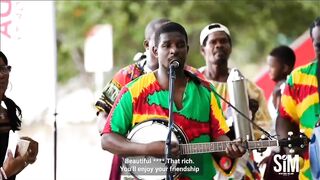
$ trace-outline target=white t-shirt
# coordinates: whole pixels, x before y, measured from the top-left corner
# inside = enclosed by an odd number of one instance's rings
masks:
[[[278,115],[278,109],[274,106],[273,101],[273,95],[272,93],[268,100],[268,107],[269,113],[271,117],[272,121],[271,122],[271,126],[270,133],[271,135],[275,135],[276,134],[275,127],[276,123],[276,119]],[[285,80],[280,86],[280,90],[281,94],[283,94],[285,86]]]

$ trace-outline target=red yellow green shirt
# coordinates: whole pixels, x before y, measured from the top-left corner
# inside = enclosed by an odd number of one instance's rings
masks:
[[[155,76],[154,73],[148,73],[135,80],[127,85],[122,89],[108,118],[103,133],[107,133],[114,132],[126,136],[129,131],[138,123],[153,119],[168,119],[168,100],[169,94],[168,90],[162,89]],[[203,142],[210,142],[212,139],[224,134],[229,130],[224,117],[219,100],[213,92],[213,86],[208,82],[198,79],[193,75],[189,75],[182,101],[182,109],[177,109],[173,104],[173,115],[175,123],[178,126],[184,131],[190,143]],[[212,179],[215,173],[211,156],[211,154],[199,154],[195,155],[191,155],[195,166],[201,168],[201,173],[197,174],[195,173],[183,174],[183,176],[193,179]],[[186,70],[186,74],[190,74]]]
[[[151,72],[151,70],[146,67],[146,59],[143,60],[138,62],[127,66],[121,69],[114,75],[112,79],[104,88],[100,97],[96,103],[95,106],[98,111],[103,111],[107,113],[108,114],[112,108],[113,104],[121,89],[123,87],[130,82],[137,78],[146,73]],[[202,76],[200,72],[196,71],[198,70],[188,65],[185,65],[185,69],[198,77],[198,76]]]
[[[101,96],[95,105],[96,107],[99,111],[103,111],[107,113],[109,113],[113,105],[113,104],[121,89],[124,86],[133,80],[142,75],[145,74],[143,67],[144,66],[141,66],[137,63],[135,63],[127,66],[121,69],[115,74],[113,78],[104,88]]]
[[[304,129],[307,137],[310,138],[312,133],[313,128],[318,120],[318,116],[320,113],[319,97],[318,90],[318,85],[316,73],[317,69],[317,60],[304,66],[298,68],[293,71],[289,77],[283,94],[281,100],[281,106],[279,110],[279,115],[284,119],[289,120],[299,125],[300,129]],[[299,179],[312,179],[310,168],[310,163],[308,154],[308,150],[304,155],[304,163],[302,168],[299,174]]]

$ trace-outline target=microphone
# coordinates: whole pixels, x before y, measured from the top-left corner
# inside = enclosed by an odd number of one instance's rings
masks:
[[[246,117],[250,117],[249,110],[248,94],[247,93],[246,82],[245,78],[238,69],[235,68],[231,69],[231,70],[227,80],[228,94],[230,98],[230,103],[234,106],[241,112],[245,115],[245,117],[241,116],[237,111],[233,110],[233,121],[235,133],[236,138],[246,139],[248,135],[249,136],[247,140],[253,140],[252,125],[250,122],[246,121]]]
[[[255,127],[266,135],[270,140],[274,138],[276,136],[278,135],[273,135],[273,136],[271,135],[265,130],[258,125],[253,121],[245,114],[243,113],[234,106],[227,100],[223,97],[217,92],[215,90],[211,91],[216,95],[222,100],[226,103],[234,110],[238,113],[246,120]]]
[[[179,66],[180,65],[178,61],[177,60],[173,60],[170,64],[170,68],[175,68],[176,70]]]

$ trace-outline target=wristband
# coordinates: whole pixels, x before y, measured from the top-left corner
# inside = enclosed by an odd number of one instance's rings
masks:
[[[1,169],[0,167],[1,173],[5,180],[7,180],[8,179],[4,170],[2,166]]]

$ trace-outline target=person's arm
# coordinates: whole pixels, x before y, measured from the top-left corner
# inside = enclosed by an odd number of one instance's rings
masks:
[[[259,108],[259,102],[257,100],[249,98],[249,102],[248,100],[249,104],[249,110],[250,110],[252,115],[252,119],[255,119],[255,115]]]
[[[99,134],[101,135],[103,131],[104,127],[106,123],[106,120],[108,115],[107,113],[103,111],[99,111],[97,117],[97,125]]]
[[[28,165],[27,160],[27,156],[20,156],[14,157],[12,152],[9,150],[7,154],[6,160],[4,162],[2,167],[4,172],[3,177],[4,177],[4,173],[8,179],[9,178],[14,175],[19,173],[20,172]]]
[[[286,83],[284,82],[282,83],[281,83],[277,91],[275,92],[274,97],[274,104],[277,111],[279,110],[281,103],[281,97],[284,92],[285,87]]]
[[[22,155],[18,153],[20,152],[18,151],[16,151],[15,155],[9,150],[7,154],[7,157],[4,162],[2,167],[4,172],[7,177],[8,178],[19,173],[29,164],[35,163],[38,152],[38,142],[28,137],[21,137],[21,139],[30,141],[28,149],[26,153]]]
[[[230,141],[229,137],[225,135],[229,130],[229,128],[226,122],[225,117],[223,113],[219,99],[215,93],[212,91],[215,91],[213,86],[211,86],[212,90],[211,94],[210,109],[210,115],[211,125],[212,129],[211,129],[213,141],[217,142],[220,141]],[[225,152],[221,152],[213,153],[214,156],[221,156],[219,157],[226,155],[230,157],[231,158],[237,158],[242,156],[246,151],[240,144],[228,144],[228,145]]]
[[[116,97],[117,97],[122,86],[121,87],[118,83],[118,87],[115,83],[114,80],[111,80],[104,88],[104,89],[101,96],[97,102],[96,102],[95,106],[98,111],[97,112],[97,126],[99,134],[101,135],[105,125],[107,117],[111,109]]]
[[[294,133],[294,134],[299,132],[299,126],[295,123],[291,121],[288,119],[283,118],[280,116],[278,116],[276,120],[276,131],[279,136],[278,138],[280,139],[287,138],[288,136],[288,132],[291,131]]]
[[[277,138],[280,139],[286,139],[288,137],[288,133],[289,131],[293,132],[294,135],[298,135],[299,133],[299,125],[293,122],[288,119],[286,119],[280,116],[278,116],[276,120],[276,132],[279,137]],[[285,147],[284,148],[286,154],[289,154],[289,148]],[[296,150],[295,148],[296,153],[300,153],[302,152],[298,150],[301,148],[297,148]]]
[[[132,124],[133,112],[132,101],[132,97],[127,87],[124,87],[115,101],[115,104],[111,110],[106,122],[104,129],[102,133],[101,142],[102,149],[106,150],[114,154],[122,155],[127,156],[132,155],[130,156],[144,155],[159,156],[163,157],[165,149],[165,141],[160,141],[144,144],[131,142],[125,138],[126,135],[131,128]],[[177,154],[178,150],[178,146],[174,145],[172,152],[173,154]]]
[[[294,136],[298,136],[299,134],[299,117],[297,114],[296,107],[297,109],[297,103],[294,97],[295,97],[295,88],[292,81],[295,78],[292,78],[293,74],[291,74],[288,81],[286,82],[291,82],[286,84],[285,85],[284,92],[282,93],[281,100],[278,111],[278,116],[276,120],[276,132],[279,137],[277,138],[279,139],[283,139],[288,137],[288,131],[292,131]],[[301,148],[297,148],[295,153],[299,153],[300,154],[302,149]],[[289,148],[284,148],[285,152],[289,154]]]
[[[127,84],[133,80],[132,77],[133,73],[135,72],[135,68],[137,68],[135,64],[132,64],[128,66],[119,70],[108,83],[104,88],[100,97],[96,103],[95,106],[97,110],[97,125],[99,134],[101,135],[105,125],[107,117],[111,110],[114,103],[122,88],[123,87]]]
[[[254,83],[248,80],[246,85],[247,85],[248,94],[251,100],[249,100],[249,107],[252,113],[253,117],[254,122],[268,132],[271,128],[271,117],[268,110],[267,105],[264,94],[262,89],[260,88]],[[263,133],[254,126],[253,125],[253,130],[254,138],[256,139],[260,139]]]

